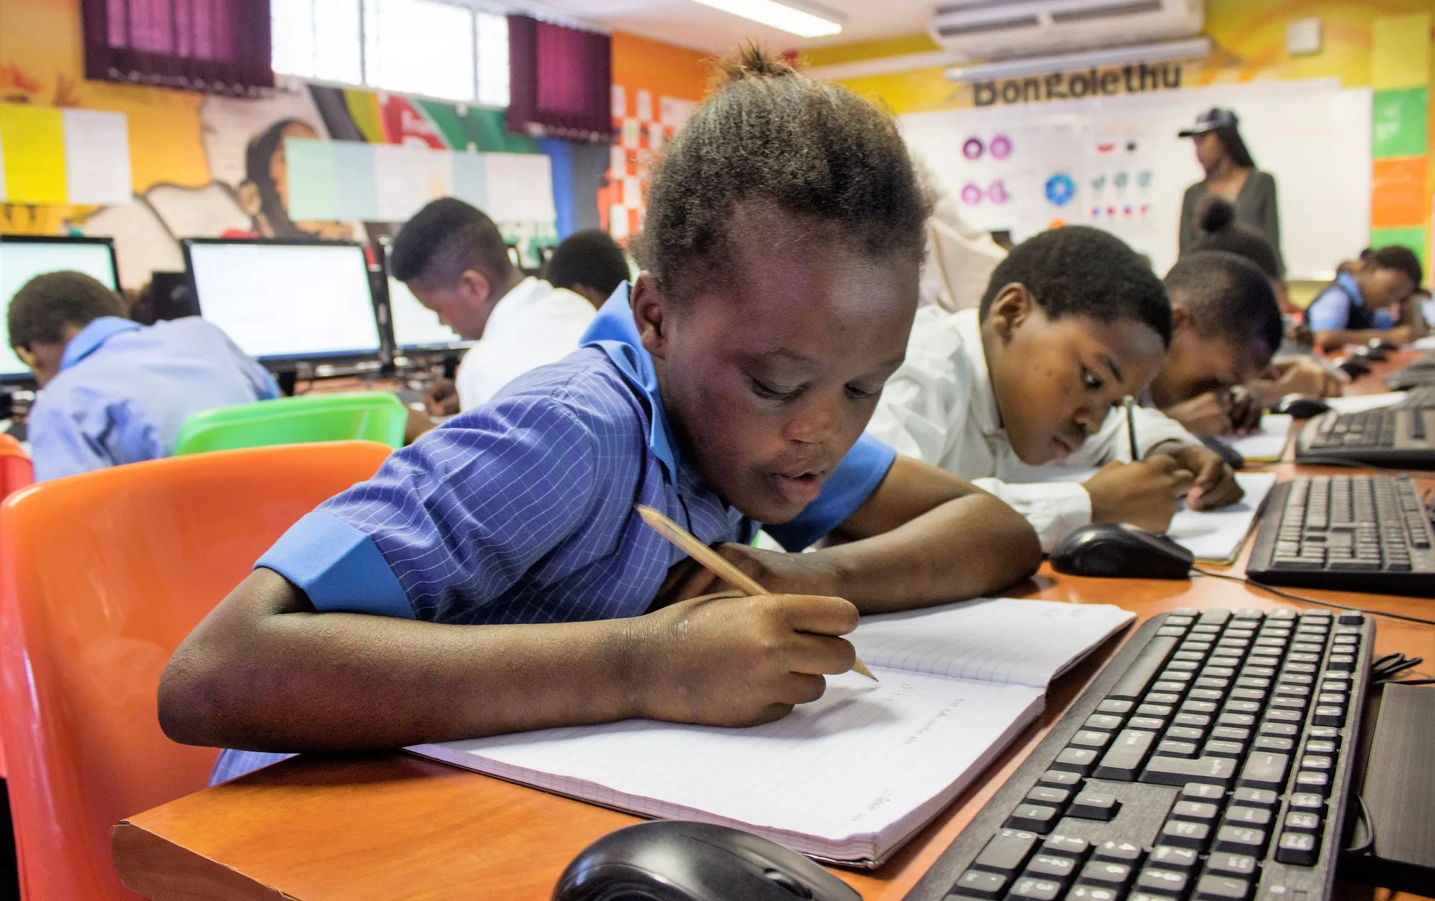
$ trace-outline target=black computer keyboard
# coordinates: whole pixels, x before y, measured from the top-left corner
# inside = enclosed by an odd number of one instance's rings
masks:
[[[1334,617],[1326,612],[1182,609],[1147,621],[907,896],[907,901],[1320,901],[1329,898],[1341,839],[1374,628],[1360,613]]]
[[[1323,461],[1361,463],[1393,468],[1435,469],[1435,407],[1389,407],[1353,413],[1326,413],[1309,421],[1301,430],[1296,443],[1296,462],[1319,463]]]
[[[1401,390],[1423,386],[1435,385],[1435,353],[1431,353],[1420,359],[1414,361],[1401,370],[1386,375],[1385,379],[1388,386],[1395,390]]]
[[[1301,477],[1274,486],[1262,511],[1246,572],[1248,577],[1264,583],[1435,597],[1435,535],[1428,515],[1412,481],[1407,476],[1341,475]]]
[[[1435,408],[1435,384],[1416,387],[1408,390],[1406,397],[1392,405],[1393,409]]]

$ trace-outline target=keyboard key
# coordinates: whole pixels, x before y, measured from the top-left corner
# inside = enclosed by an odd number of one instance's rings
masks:
[[[1110,733],[1092,730],[1081,730],[1070,741],[1070,745],[1080,747],[1099,749],[1103,749],[1110,740]]]
[[[1138,875],[1134,889],[1164,896],[1181,897],[1185,895],[1190,877],[1186,873],[1174,870],[1160,869],[1149,866]]]
[[[1079,882],[1067,896],[1068,901],[1116,901],[1120,897],[1118,891],[1104,886],[1098,886]]]
[[[1286,814],[1283,824],[1286,831],[1301,832],[1319,832],[1322,827],[1322,817],[1316,813],[1297,811],[1291,811]]]
[[[1057,788],[1049,786],[1038,785],[1029,791],[1025,798],[1026,803],[1042,804],[1060,808],[1065,806],[1072,794],[1069,789]]]
[[[1068,816],[1084,819],[1107,822],[1114,818],[1120,807],[1120,803],[1114,795],[1087,791],[1077,796],[1067,812]]]
[[[1299,732],[1297,727],[1288,723],[1277,723],[1269,721],[1264,721],[1261,725],[1259,731],[1262,736],[1291,737],[1296,736]]]
[[[1152,866],[1167,870],[1183,870],[1187,871],[1195,869],[1200,863],[1199,854],[1190,849],[1161,845],[1154,848],[1150,855],[1149,862]]]
[[[1214,852],[1207,859],[1206,873],[1237,877],[1252,877],[1256,873],[1257,859],[1251,855],[1226,852]]]
[[[1140,862],[1143,852],[1140,846],[1128,841],[1107,841],[1096,847],[1093,857],[1096,860],[1129,864],[1133,866]]]
[[[1158,717],[1134,716],[1127,721],[1127,728],[1154,732],[1158,732],[1166,727],[1166,719]]]
[[[1250,727],[1255,725],[1256,717],[1249,714],[1230,712],[1223,712],[1217,718],[1216,723],[1221,726],[1242,727]]]
[[[1307,811],[1321,811],[1324,806],[1324,796],[1318,793],[1302,792],[1292,792],[1288,798],[1288,806],[1290,810]]]
[[[1158,754],[1171,757],[1193,758],[1197,756],[1197,744],[1190,742],[1170,740],[1166,740],[1159,743],[1156,750]]]
[[[1005,824],[1006,828],[1045,834],[1050,832],[1055,823],[1061,817],[1058,808],[1030,803],[1018,805],[1008,818]]]
[[[1120,699],[1108,697],[1099,704],[1096,709],[1096,713],[1122,715],[1129,713],[1134,707],[1134,699]]]
[[[1263,735],[1256,740],[1252,750],[1282,753],[1287,753],[1294,750],[1294,740],[1287,738]]]
[[[1247,759],[1239,781],[1240,787],[1269,789],[1275,791],[1281,791],[1285,785],[1290,755],[1278,753],[1255,752]]]
[[[1284,832],[1278,840],[1276,858],[1281,863],[1300,866],[1313,866],[1318,860],[1319,836],[1310,833]]]
[[[1203,823],[1172,820],[1164,824],[1157,837],[1157,843],[1199,851],[1203,851],[1210,838],[1211,830],[1209,826]]]
[[[1080,787],[1084,780],[1080,774],[1061,770],[1047,770],[1038,779],[1038,783],[1042,785],[1060,788],[1076,789]]]
[[[1217,740],[1244,742],[1249,741],[1251,737],[1252,731],[1247,728],[1242,728],[1222,726],[1212,730],[1211,734],[1211,738]]]
[[[1081,881],[1088,884],[1106,887],[1119,890],[1123,889],[1133,879],[1133,867],[1129,864],[1100,860],[1092,860],[1086,864],[1081,873]]]
[[[1077,871],[1077,862],[1073,858],[1047,854],[1038,854],[1028,865],[1024,875],[1057,880],[1064,883],[1069,882],[1075,875]]]
[[[1175,650],[1178,644],[1178,639],[1174,637],[1157,636],[1151,639],[1121,675],[1116,684],[1108,693],[1108,698],[1112,698],[1133,701],[1142,696],[1155,675],[1162,669],[1166,660]]]
[[[1188,783],[1181,789],[1180,799],[1190,801],[1206,801],[1219,802],[1224,798],[1224,789],[1217,785],[1197,783]]]
[[[952,891],[968,897],[983,899],[997,899],[1003,896],[1009,880],[1006,876],[974,869],[969,869],[961,876],[953,887]]]
[[[1343,706],[1328,705],[1316,706],[1312,718],[1312,722],[1317,725],[1337,727],[1343,726],[1345,721],[1345,710]]]
[[[1299,792],[1318,793],[1326,797],[1330,792],[1330,775],[1324,772],[1302,770],[1296,773],[1294,789]]]
[[[1201,752],[1202,756],[1211,757],[1222,757],[1239,758],[1245,754],[1245,744],[1240,742],[1212,740],[1205,743]]]
[[[1037,844],[1038,836],[1031,832],[1008,829],[1003,829],[990,839],[971,866],[985,871],[1009,875],[1013,875],[1022,869],[1024,863]]]
[[[1064,857],[1076,860],[1084,858],[1090,850],[1090,843],[1084,839],[1057,834],[1053,834],[1047,838],[1041,849],[1043,855]]]
[[[1204,739],[1205,733],[1203,729],[1181,726],[1173,726],[1167,730],[1163,739],[1170,740],[1196,742]]]
[[[1225,817],[1225,823],[1232,825],[1262,827],[1268,826],[1272,818],[1271,810],[1261,807],[1249,807],[1242,805],[1233,805],[1226,810]]]
[[[1250,827],[1229,825],[1220,827],[1216,834],[1215,851],[1251,855],[1259,857],[1262,853],[1268,836],[1264,829]]]
[[[1178,801],[1173,805],[1171,813],[1172,819],[1209,824],[1213,823],[1219,817],[1219,809],[1216,804],[1194,801]]]
[[[1198,880],[1194,897],[1196,901],[1245,901],[1250,892],[1250,882],[1234,877],[1206,874]]]
[[[1273,808],[1278,805],[1280,798],[1276,792],[1264,789],[1244,788],[1239,788],[1232,794],[1232,802],[1241,805],[1269,808]]]
[[[1083,725],[1084,730],[1116,731],[1120,729],[1124,721],[1121,716],[1105,714],[1094,714],[1089,716]]]
[[[1098,778],[1126,781],[1134,781],[1156,738],[1156,732],[1133,729],[1127,729],[1117,734],[1095,771]]]
[[[1089,749],[1068,746],[1060,752],[1051,766],[1056,769],[1079,773],[1083,776],[1089,775],[1094,767],[1097,757],[1097,752]]]
[[[1023,876],[1016,881],[1007,897],[1011,901],[1055,901],[1061,894],[1064,887],[1060,881]]]
[[[1235,762],[1227,758],[1205,758],[1187,759],[1156,756],[1147,762],[1139,781],[1146,783],[1181,786],[1189,782],[1196,782],[1229,787],[1235,776]]]
[[[1317,771],[1322,772],[1332,772],[1334,768],[1334,762],[1332,757],[1326,755],[1314,754],[1308,754],[1301,758],[1299,766],[1301,770]]]

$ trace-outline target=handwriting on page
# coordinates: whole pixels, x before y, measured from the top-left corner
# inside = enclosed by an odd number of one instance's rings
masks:
[[[850,637],[860,656],[871,665],[977,681],[1020,684],[1044,689],[1054,675],[1087,650],[1133,618],[1130,613],[1108,605],[1078,605],[1009,599],[984,599],[937,609],[868,617]]]

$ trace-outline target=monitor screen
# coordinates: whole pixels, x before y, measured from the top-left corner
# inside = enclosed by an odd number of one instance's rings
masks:
[[[465,343],[461,337],[450,328],[440,323],[437,314],[421,304],[404,283],[390,276],[388,282],[390,313],[395,345],[401,350],[441,349],[459,346]]]
[[[0,317],[0,332],[5,339],[0,350],[0,378],[11,379],[30,376],[30,371],[20,360],[11,347],[8,332],[8,308],[11,300],[22,286],[36,276],[54,271],[71,270],[81,272],[94,278],[113,290],[118,290],[116,268],[113,247],[106,239],[57,239],[41,240],[0,237],[0,298],[4,304],[4,310]]]
[[[302,360],[376,355],[381,347],[364,250],[357,244],[298,244],[190,240],[184,244],[201,316],[223,329],[245,353],[262,360]]]

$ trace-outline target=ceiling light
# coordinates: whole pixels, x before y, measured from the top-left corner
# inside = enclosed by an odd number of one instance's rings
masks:
[[[797,3],[792,0],[782,3],[771,0],[694,0],[694,2],[754,21],[805,38],[835,35],[841,32],[844,18],[840,13],[809,3]]]
[[[945,70],[948,80],[967,83],[1052,74],[1095,67],[1100,68],[1130,64],[1204,58],[1210,54],[1212,45],[1207,36],[1190,39],[1160,43],[1115,47],[1040,57],[1016,58],[994,62],[954,67]]]

